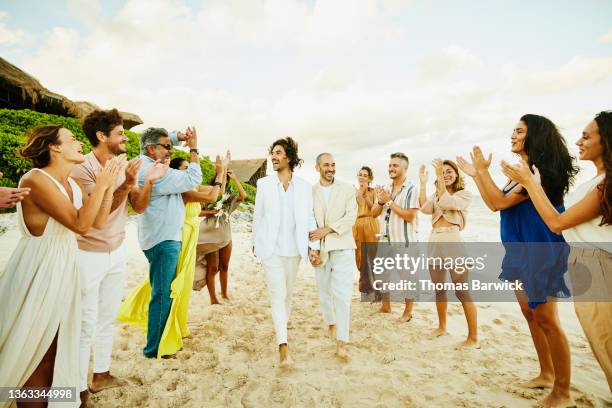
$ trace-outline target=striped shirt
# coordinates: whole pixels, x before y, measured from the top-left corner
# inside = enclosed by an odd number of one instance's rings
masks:
[[[389,208],[384,207],[379,217],[379,221],[381,228],[381,234],[386,235],[381,239],[386,242],[397,243],[403,243],[407,244],[411,242],[418,242],[418,213],[411,222],[404,221],[399,215]],[[414,184],[406,179],[400,190],[393,201],[398,206],[405,209],[419,209],[418,189],[414,185]],[[386,189],[391,192],[393,191],[393,183]]]

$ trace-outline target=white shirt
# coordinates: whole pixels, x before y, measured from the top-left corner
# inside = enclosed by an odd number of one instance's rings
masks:
[[[564,238],[570,245],[575,246],[591,248],[598,248],[612,253],[612,225],[599,226],[603,216],[599,216],[590,220],[571,228],[567,229],[562,232]],[[565,202],[565,208],[567,209],[581,200],[596,187],[603,179],[605,175],[600,175],[581,185],[566,197]]]
[[[273,255],[291,257],[300,256],[296,239],[296,230],[294,198],[294,188],[293,181],[290,181],[287,190],[285,191],[283,184],[280,180],[277,181],[277,187],[279,191],[280,203],[280,211],[281,213],[279,234],[277,238],[274,253]]]
[[[329,206],[329,203],[332,191],[333,185],[333,184],[329,186],[322,186],[321,184],[321,188],[325,199],[326,206]]]

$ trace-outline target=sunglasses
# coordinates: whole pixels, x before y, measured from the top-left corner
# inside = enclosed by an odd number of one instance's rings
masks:
[[[165,149],[169,151],[172,150],[173,147],[172,144],[165,144],[157,143],[156,146],[161,146],[165,148]]]

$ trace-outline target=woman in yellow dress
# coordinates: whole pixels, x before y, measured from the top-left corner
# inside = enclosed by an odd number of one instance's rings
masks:
[[[359,291],[365,294],[369,294],[374,291],[371,273],[368,273],[368,267],[362,264],[362,243],[377,243],[376,235],[379,231],[379,224],[377,219],[372,216],[371,209],[375,200],[375,194],[374,189],[369,186],[373,179],[373,173],[370,167],[363,166],[358,173],[358,178],[359,188],[356,196],[358,208],[357,219],[353,227],[353,233],[356,244],[356,249],[355,253],[357,266],[360,272],[359,285]],[[372,259],[375,255],[376,250],[375,246],[369,246],[366,259]]]
[[[194,277],[196,254],[196,247],[198,239],[201,206],[200,202],[214,202],[220,191],[219,186],[200,186],[199,190],[183,193],[183,199],[185,203],[185,219],[182,231],[182,244],[175,277],[171,284],[171,296],[172,302],[170,312],[159,345],[157,357],[172,356],[183,347],[183,338],[190,336],[190,332],[187,325],[190,295]],[[121,305],[117,319],[123,322],[136,325],[146,331],[147,327],[148,307],[151,295],[150,281],[146,278]],[[184,171],[189,164],[187,160],[180,158],[173,158],[170,163],[170,167],[179,170]],[[218,156],[216,166],[221,174],[225,173]]]

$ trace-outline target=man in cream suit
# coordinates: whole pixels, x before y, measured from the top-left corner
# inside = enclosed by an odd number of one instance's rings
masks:
[[[285,367],[290,364],[287,346],[287,323],[291,309],[292,292],[298,269],[300,258],[315,259],[319,256],[319,242],[309,242],[309,231],[316,229],[313,213],[311,184],[293,174],[293,170],[303,162],[298,156],[298,145],[292,138],[288,137],[274,142],[269,150],[273,168],[276,173],[258,180],[252,228],[254,254],[263,262],[271,305],[272,315],[280,357],[280,366]]]
[[[356,247],[353,235],[352,228],[356,220],[357,208],[355,189],[350,185],[334,179],[335,173],[335,162],[333,156],[328,153],[322,153],[317,158],[316,169],[320,174],[319,182],[313,186],[313,203],[316,222],[318,228],[310,233],[309,238],[314,241],[320,240],[320,254],[318,259],[314,253],[311,257],[311,263],[315,266],[316,278],[320,306],[324,321],[328,328],[330,337],[336,337],[336,355],[344,360],[348,358],[345,347],[349,339],[350,306],[352,296],[354,273],[356,268],[354,251]]]

